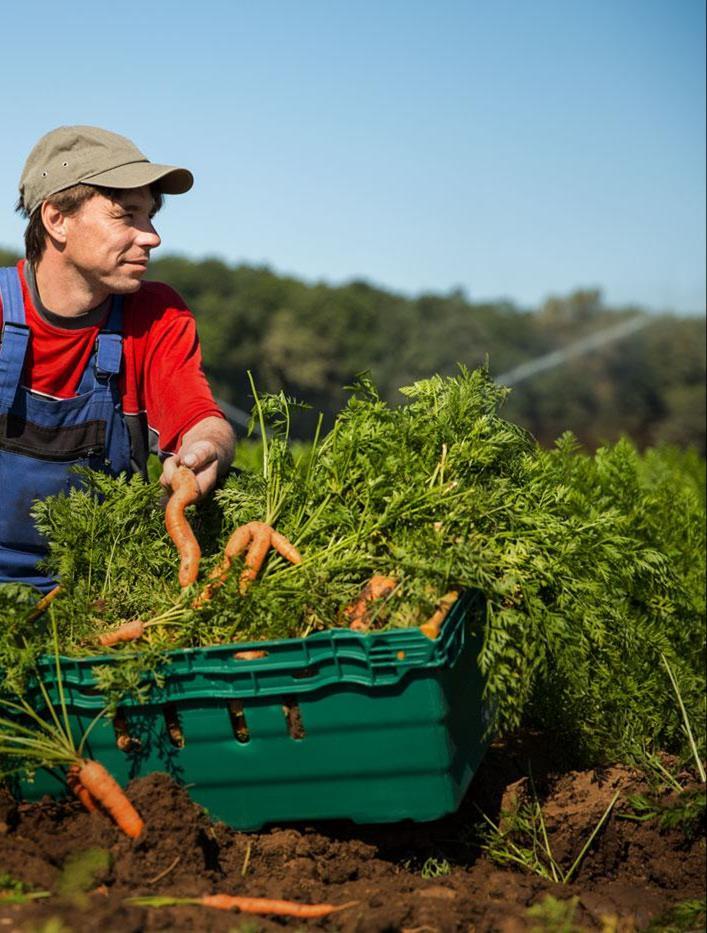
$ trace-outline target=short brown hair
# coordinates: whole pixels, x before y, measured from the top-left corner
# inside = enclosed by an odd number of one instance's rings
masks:
[[[128,189],[106,188],[81,183],[58,192],[47,199],[64,214],[70,216],[78,212],[82,205],[95,196],[100,195],[118,202]],[[16,208],[17,212],[28,218],[28,223],[24,233],[26,259],[33,265],[37,263],[45,250],[47,233],[41,218],[41,208],[29,214],[20,195]],[[163,206],[163,196],[156,183],[149,187],[155,203],[155,212]]]

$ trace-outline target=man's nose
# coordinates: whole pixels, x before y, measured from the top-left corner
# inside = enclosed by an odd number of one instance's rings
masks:
[[[156,249],[161,243],[161,239],[154,226],[150,223],[143,231],[141,231],[137,239],[140,246],[150,249]]]

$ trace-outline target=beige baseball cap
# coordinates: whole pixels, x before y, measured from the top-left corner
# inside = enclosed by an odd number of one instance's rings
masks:
[[[160,191],[167,194],[182,194],[193,186],[193,175],[188,169],[153,163],[127,138],[95,126],[59,126],[42,137],[29,154],[21,176],[19,189],[25,209],[30,214],[53,194],[80,183],[119,189],[131,189],[159,182]]]

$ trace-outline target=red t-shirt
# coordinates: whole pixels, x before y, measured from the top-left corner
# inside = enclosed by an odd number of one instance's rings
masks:
[[[179,448],[184,433],[208,415],[224,417],[214,400],[202,368],[201,354],[194,318],[179,295],[170,286],[157,282],[143,282],[138,291],[125,297],[123,319],[123,359],[119,380],[124,413],[130,420],[140,417],[158,437],[159,451],[172,454]],[[80,380],[93,349],[102,322],[83,327],[61,328],[50,323],[36,310],[24,273],[24,259],[18,263],[23,294],[26,319],[31,335],[23,372],[23,386],[57,399],[76,396]],[[2,320],[2,306],[0,301],[0,324]]]

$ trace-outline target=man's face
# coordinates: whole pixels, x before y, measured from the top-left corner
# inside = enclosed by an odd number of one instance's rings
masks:
[[[160,245],[160,239],[152,223],[155,206],[149,187],[128,190],[115,201],[99,194],[86,201],[76,213],[65,218],[66,239],[63,254],[64,260],[73,266],[96,291],[103,290],[108,293],[125,294],[137,291],[147,268],[150,251]]]

